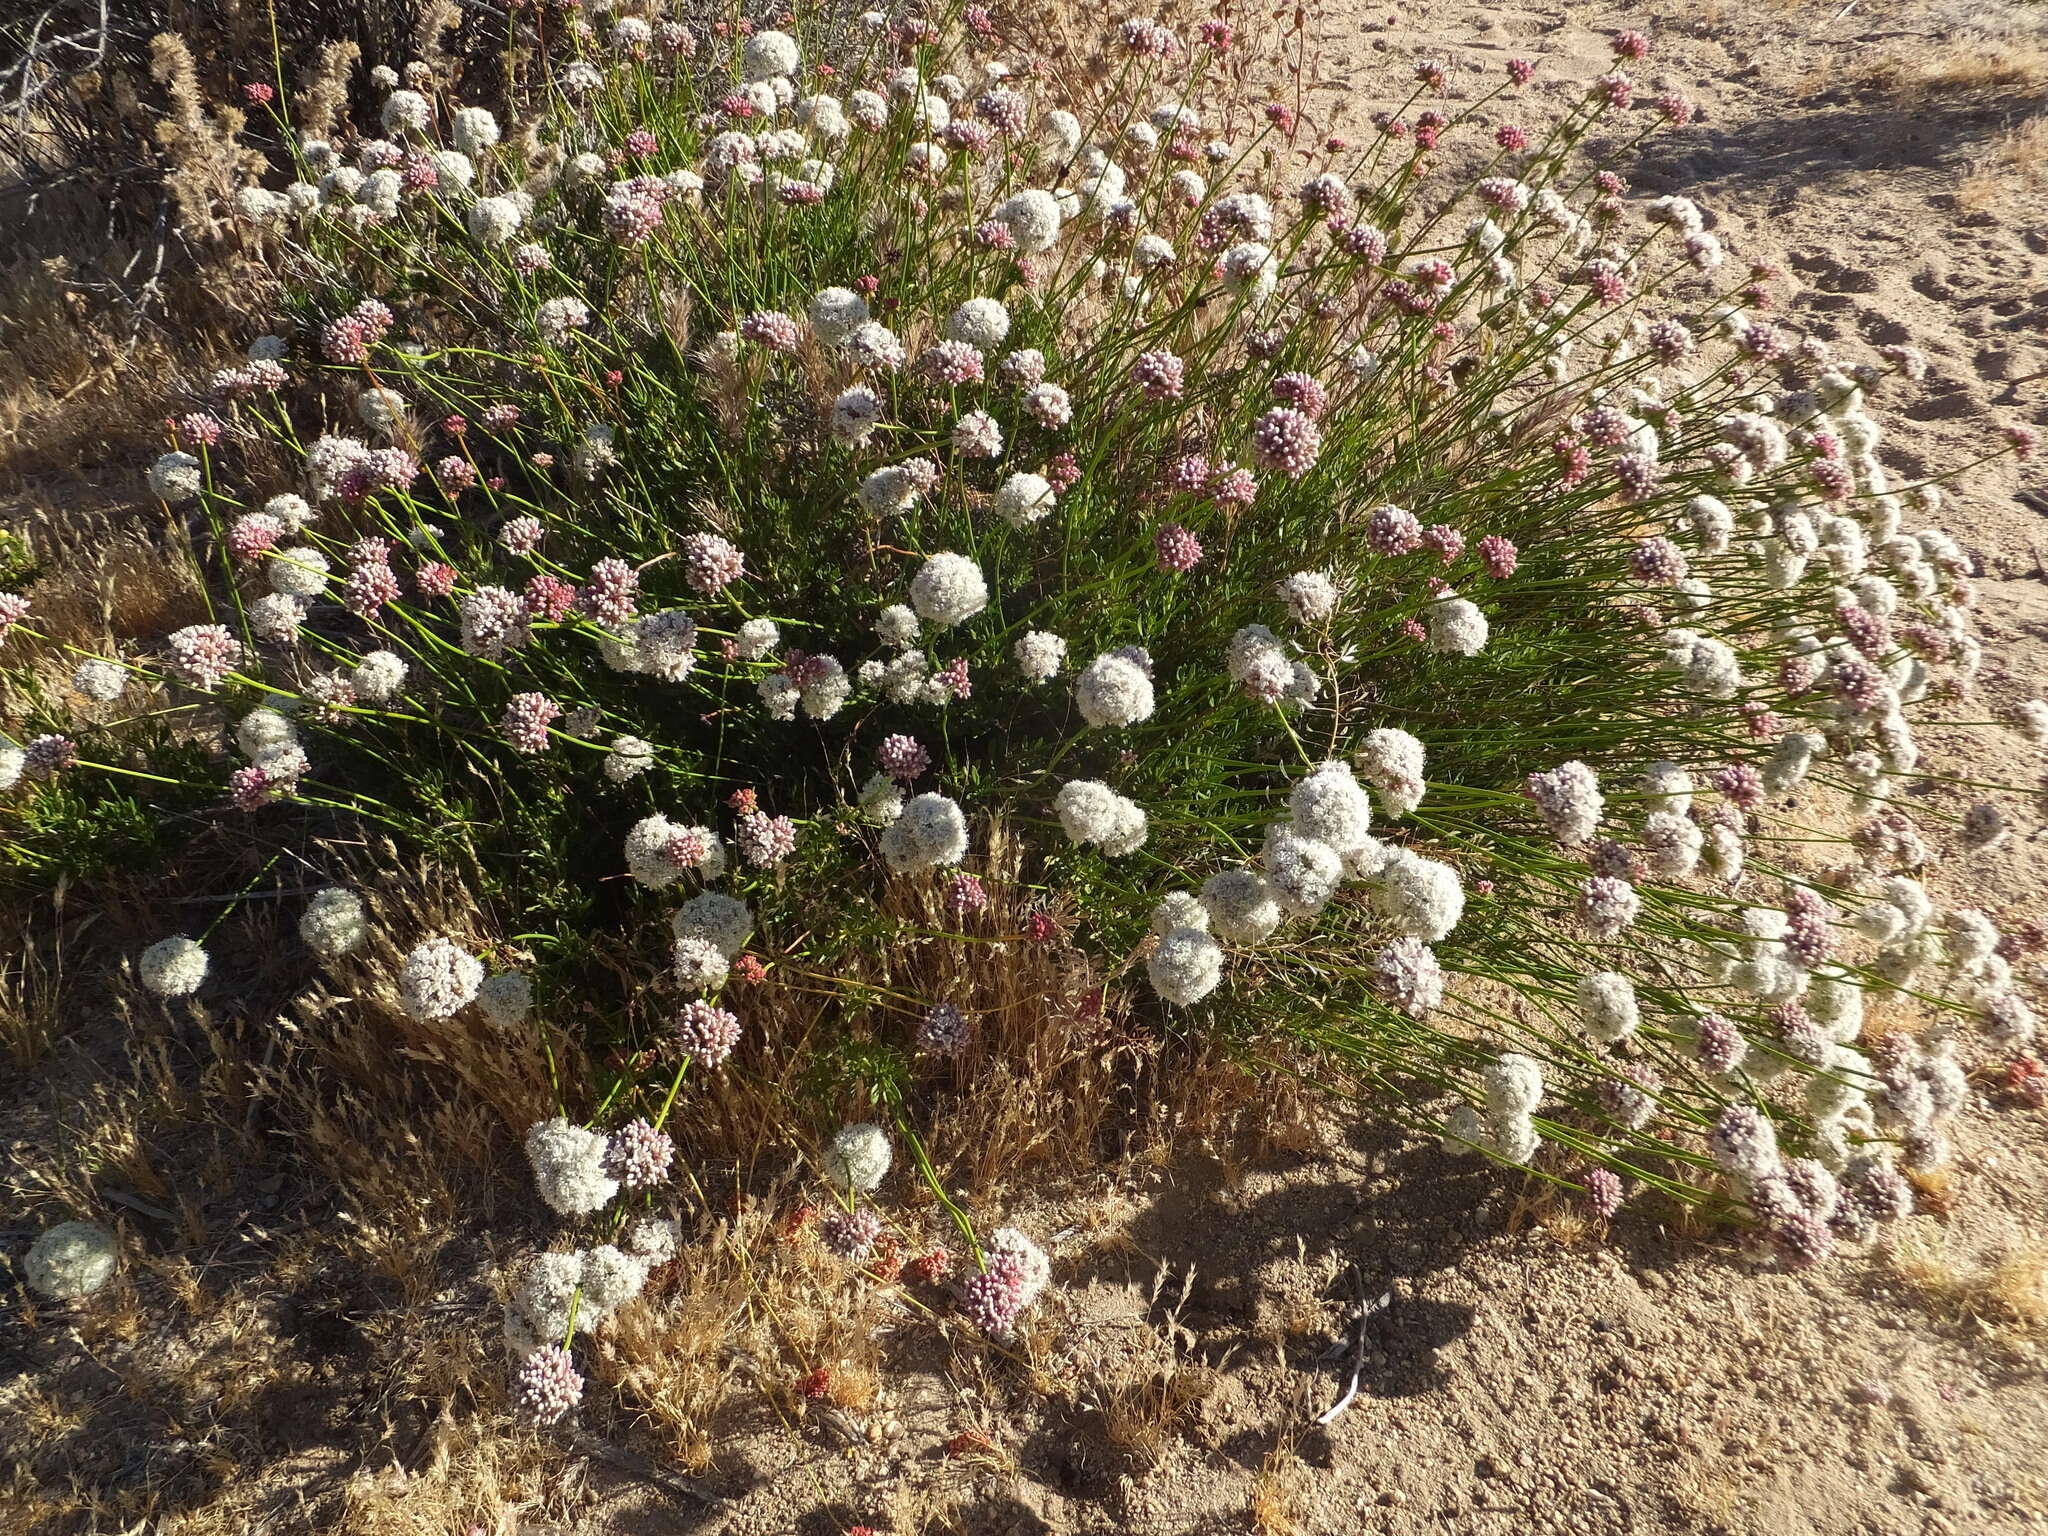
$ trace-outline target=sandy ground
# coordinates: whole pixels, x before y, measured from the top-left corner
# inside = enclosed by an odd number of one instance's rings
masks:
[[[569,1486],[485,1530],[824,1536],[853,1528],[974,1532],[1829,1533],[2011,1532],[2048,1527],[2048,1341],[1964,1297],[1955,1283],[2048,1231],[2048,1119],[1999,1093],[1991,1077],[1963,1122],[1948,1190],[1869,1253],[1799,1276],[1751,1261],[1728,1234],[1669,1233],[1627,1212],[1600,1233],[1513,1181],[1372,1126],[1323,1129],[1305,1149],[1245,1166],[1199,1156],[1014,1217],[1050,1239],[1057,1283],[1016,1356],[949,1343],[908,1316],[883,1339],[884,1397],[874,1412],[755,1416],[714,1437],[712,1465],[686,1497],[612,1461],[572,1459]],[[2048,197],[1967,180],[2027,103],[1992,90],[1912,95],[1882,60],[1923,58],[1954,32],[1957,16],[1924,4],[1705,4],[1658,9],[1331,6],[1311,18],[1309,114],[1320,130],[1359,131],[1370,111],[1402,100],[1413,60],[1432,55],[1493,73],[1516,53],[1540,59],[1546,89],[1564,92],[1606,69],[1606,32],[1641,26],[1658,44],[1645,76],[1700,103],[1701,120],[1656,142],[1629,172],[1637,189],[1694,196],[1739,259],[1772,263],[1783,323],[1845,347],[1912,341],[1932,364],[1919,394],[1885,406],[1888,463],[1907,475],[1966,463],[1990,449],[1996,424],[2048,420],[2048,382],[2012,383],[2048,366]],[[1987,697],[1956,708],[1978,721],[1997,703],[2040,694],[2048,620],[2040,525],[2009,459],[1968,475],[1941,520],[1980,560]],[[2009,925],[2047,906],[2038,798],[2002,795],[2018,836],[1989,853],[1944,848],[1935,884]],[[1983,778],[2035,784],[2041,767],[2003,737],[1930,729],[1935,754]],[[296,1467],[310,1480],[336,1471],[311,1425]],[[1956,814],[1982,794],[1937,786],[1927,803]],[[1315,1423],[1356,1372],[1357,1398],[1328,1428]],[[268,1530],[308,1529],[282,1499]],[[2029,13],[1986,6],[1974,18],[1991,25]],[[404,1478],[385,1476],[384,1496],[402,1511]],[[1361,1349],[1347,1319],[1366,1302]]]

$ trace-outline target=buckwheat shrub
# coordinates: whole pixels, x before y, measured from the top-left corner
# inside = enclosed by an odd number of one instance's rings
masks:
[[[1945,772],[1914,728],[1980,682],[1970,558],[1938,528],[1939,486],[1891,467],[1881,415],[1925,367],[1908,346],[1852,356],[1762,312],[1770,280],[1734,270],[1688,198],[1635,198],[1599,157],[1686,116],[1681,102],[1636,114],[1627,77],[1547,98],[1524,60],[1466,92],[1425,60],[1421,102],[1356,146],[1304,136],[1285,109],[1216,139],[1235,42],[1227,27],[1134,22],[1101,75],[1028,81],[973,7],[958,18],[704,31],[636,13],[535,33],[536,65],[485,102],[414,70],[375,77],[396,106],[299,146],[305,184],[235,196],[292,312],[171,425],[152,484],[181,522],[204,621],[97,639],[130,682],[46,696],[85,659],[46,640],[29,604],[0,600],[9,696],[30,702],[0,768],[34,867],[88,795],[135,822],[252,815],[317,867],[312,831],[388,836],[399,859],[459,863],[552,1006],[549,1049],[600,1055],[617,1116],[667,1126],[685,1156],[730,1152],[701,1076],[731,1049],[727,986],[766,1032],[759,1053],[847,1102],[886,1102],[942,1165],[989,1073],[939,1073],[892,1099],[911,1041],[876,1026],[913,947],[965,1016],[985,1017],[976,963],[1016,920],[1109,1023],[1231,1030],[1251,1054],[1300,1051],[1347,1093],[1417,1093],[1398,1114],[1494,1159],[1560,1156],[1715,1213],[1751,1212],[1796,1263],[1867,1220],[1851,1166],[1894,1138],[1920,1163],[1940,1153],[1958,1054],[2032,1028],[2007,939],[1937,909],[1910,875],[1933,856],[1909,792]],[[1701,1160],[1731,1104],[1842,1180],[1834,1215],[1794,1187],[1734,1191]],[[1907,985],[1960,1041],[1862,1051],[1862,997]],[[1486,1062],[1539,1058],[1561,1120],[1481,1112]],[[984,1245],[988,1318],[1008,1328],[1025,1268]],[[2032,700],[1985,727],[2048,743],[2048,706]],[[892,736],[928,755],[912,781],[875,771]],[[430,1007],[485,985],[443,955]],[[1815,897],[1771,905],[1796,861]],[[821,1096],[761,1104],[794,1123]],[[812,1019],[800,1063],[780,1029]],[[745,953],[758,916],[773,963]]]

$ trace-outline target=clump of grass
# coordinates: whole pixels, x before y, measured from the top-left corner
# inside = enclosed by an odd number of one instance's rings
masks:
[[[1956,1253],[1944,1239],[1900,1240],[1892,1251],[1893,1270],[1926,1304],[1941,1314],[1991,1327],[2033,1331],[2048,1325],[2048,1243],[2024,1237],[1987,1256],[1967,1256]]]
[[[13,817],[54,884],[92,793],[168,820],[197,795],[256,870],[137,972],[174,1009],[217,981],[208,937],[283,861],[369,893],[304,929],[360,1018],[334,1062],[370,1094],[450,1081],[526,1141],[539,1186],[577,1246],[542,1261],[579,1280],[514,1296],[515,1398],[559,1418],[594,1370],[693,1450],[725,1370],[664,1393],[638,1306],[675,1252],[664,1181],[715,1157],[817,1176],[829,1281],[939,1315],[951,1304],[1005,1348],[1048,1283],[1047,1255],[999,1215],[1015,1184],[1145,1129],[1224,1126],[1278,1079],[1331,1095],[1563,1188],[1640,1194],[1763,1226],[1788,1264],[1816,1263],[1911,1204],[1893,1153],[1932,1167],[1963,1092],[1954,1028],[1980,1012],[2006,1047],[2032,1030],[1995,928],[1971,911],[1938,916],[1915,878],[1925,841],[1892,797],[1922,773],[1912,715],[1973,686],[1968,559],[1937,526],[1938,484],[1893,485],[1868,401],[1921,372],[1910,347],[1852,360],[1751,314],[1763,293],[1682,197],[1641,204],[1585,151],[1688,119],[1682,98],[1637,99],[1638,34],[1616,38],[1617,68],[1550,119],[1479,129],[1534,73],[1523,60],[1472,101],[1428,60],[1368,143],[1309,145],[1285,102],[1249,118],[1230,90],[1231,30],[1127,23],[1084,83],[1035,80],[972,13],[948,25],[824,15],[736,37],[634,15],[556,40],[509,130],[424,64],[376,72],[377,122],[343,128],[335,91],[315,88],[317,131],[261,100],[295,180],[212,188],[240,157],[203,156],[180,186],[274,258],[286,310],[179,415],[148,480],[191,563],[189,622],[87,633],[10,594]],[[865,1405],[874,1370],[858,1328],[773,1329],[840,1409]],[[1865,993],[1947,1014],[1943,1030],[1861,1038]],[[907,1201],[923,1203],[958,1269],[911,1275]],[[378,1150],[335,1142],[361,1188],[378,1187]],[[1454,181],[1431,151],[1471,140],[1479,169]],[[207,122],[168,47],[184,133]]]

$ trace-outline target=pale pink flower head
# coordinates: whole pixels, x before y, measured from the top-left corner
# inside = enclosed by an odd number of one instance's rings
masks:
[[[735,841],[741,854],[750,863],[759,867],[771,867],[782,862],[794,851],[797,839],[796,828],[790,818],[754,811],[741,817],[736,830]]]
[[[1374,553],[1386,556],[1406,554],[1421,546],[1423,538],[1422,524],[1411,512],[1389,503],[1379,507],[1369,517],[1367,529],[1367,543]]]
[[[544,532],[539,519],[529,515],[521,515],[509,519],[501,525],[498,531],[498,541],[508,551],[516,555],[528,554],[538,547]]]
[[[701,999],[684,1004],[675,1018],[675,1032],[679,1048],[698,1068],[715,1071],[728,1059],[739,1042],[742,1029],[736,1014]]]
[[[268,513],[256,512],[243,515],[230,527],[227,541],[231,553],[239,560],[252,560],[268,554],[275,548],[278,538],[285,532],[281,521]]]
[[[1202,546],[1191,530],[1178,523],[1170,523],[1159,528],[1155,536],[1155,557],[1162,570],[1182,575],[1200,563],[1203,553]]]
[[[738,327],[738,334],[745,340],[777,351],[792,352],[796,350],[799,334],[796,322],[789,315],[776,311],[756,311],[743,318]]]
[[[744,571],[744,556],[738,547],[716,533],[700,532],[686,537],[681,544],[686,580],[693,589],[705,595],[715,594],[741,577]]]
[[[892,779],[902,783],[910,783],[922,775],[930,766],[930,753],[915,738],[900,734],[892,734],[884,739],[879,749],[878,756],[883,771]]]
[[[549,725],[563,714],[561,706],[538,692],[526,692],[514,695],[508,702],[500,720],[500,731],[514,750],[524,754],[535,754],[546,750],[549,744]]]
[[[1321,435],[1312,416],[1291,406],[1276,406],[1265,413],[1252,428],[1252,446],[1255,459],[1263,467],[1283,473],[1290,479],[1299,479],[1313,467],[1320,453]]]
[[[180,679],[196,689],[214,691],[242,657],[242,646],[225,626],[217,624],[187,626],[169,636],[170,668]]]
[[[1320,420],[1328,406],[1328,394],[1318,380],[1306,372],[1294,371],[1280,374],[1272,381],[1271,394],[1275,400],[1300,411],[1312,420]]]
[[[1181,358],[1170,352],[1161,350],[1143,353],[1131,365],[1130,378],[1148,401],[1178,400],[1184,392],[1185,366]]]

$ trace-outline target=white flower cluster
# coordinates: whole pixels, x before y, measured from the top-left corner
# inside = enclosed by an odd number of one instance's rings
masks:
[[[438,936],[418,946],[405,957],[400,982],[401,1003],[408,1017],[423,1022],[450,1017],[474,1000],[485,975],[482,962],[445,936]]]
[[[989,595],[986,582],[978,565],[967,557],[952,553],[940,553],[930,557],[912,580],[909,593],[911,605],[919,617],[941,628],[953,627],[976,615],[986,607]]]
[[[155,995],[167,999],[189,996],[197,991],[209,972],[208,952],[197,942],[180,934],[156,942],[144,951],[138,962],[138,975],[144,987]]]
[[[1422,741],[1399,728],[1381,727],[1368,732],[1356,757],[1357,768],[1377,794],[1387,815],[1397,817],[1408,815],[1421,803],[1427,788],[1424,778],[1426,755]]]
[[[893,1151],[887,1132],[872,1122],[846,1125],[836,1133],[823,1150],[822,1159],[826,1176],[834,1183],[856,1192],[871,1192],[880,1186],[892,1163]]]
[[[1075,685],[1075,702],[1088,726],[1102,728],[1122,728],[1148,719],[1156,708],[1152,680],[1145,665],[1120,651],[1097,656],[1077,677]]]
[[[890,868],[898,873],[915,873],[935,868],[958,865],[967,855],[969,840],[965,816],[957,802],[937,793],[922,793],[907,801],[882,834],[880,847]]]
[[[591,1214],[607,1205],[619,1192],[619,1183],[606,1172],[607,1137],[558,1118],[533,1125],[525,1138],[525,1149],[541,1199],[561,1215],[573,1217]]]
[[[656,812],[637,821],[627,833],[623,850],[628,873],[633,880],[652,889],[665,889],[692,872],[706,882],[721,879],[727,864],[726,850],[718,834],[710,827],[681,825]]]
[[[119,1265],[120,1247],[114,1235],[94,1222],[72,1221],[58,1224],[41,1234],[23,1257],[23,1276],[31,1289],[47,1297],[62,1300],[87,1297],[103,1287]]]
[[[1054,809],[1069,840],[1078,845],[1095,845],[1107,856],[1118,857],[1142,848],[1147,836],[1148,820],[1141,806],[1098,781],[1078,780],[1065,783],[1054,797]]]
[[[338,887],[329,887],[314,893],[301,917],[300,934],[309,947],[324,958],[338,958],[359,949],[369,936],[369,922],[363,903],[354,892]]]

